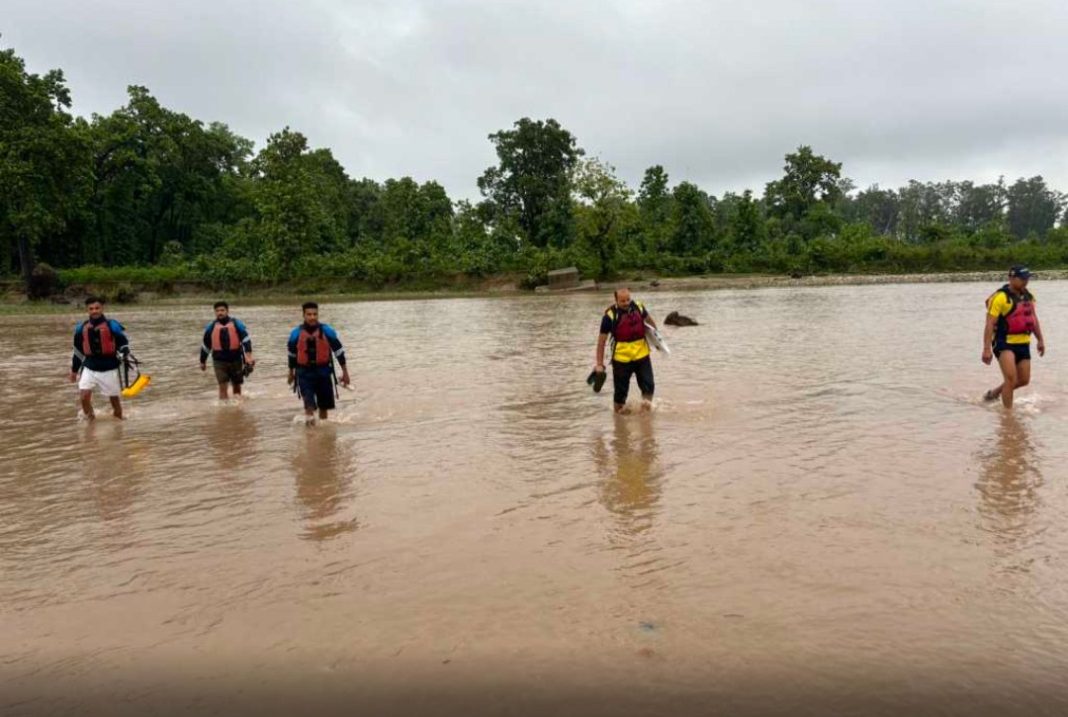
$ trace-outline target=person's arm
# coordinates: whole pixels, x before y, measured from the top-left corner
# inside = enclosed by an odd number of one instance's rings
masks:
[[[995,328],[999,318],[997,313],[991,313],[996,311],[995,307],[992,302],[991,309],[987,313],[983,337],[983,341],[982,362],[989,365],[993,359],[993,354],[992,347]]]
[[[603,333],[599,334],[595,354],[595,370],[602,372],[605,370],[604,361],[605,346],[606,346],[608,335]]]
[[[211,354],[211,350],[210,350],[213,326],[210,323],[205,330],[200,351],[200,363],[202,371],[206,370],[207,359]]]
[[[81,324],[76,326],[73,338],[73,348],[72,355],[71,370],[69,378],[71,382],[76,382],[78,374],[82,366],[84,359],[84,354],[82,344],[82,339]]]
[[[330,327],[324,327],[324,333],[338,363],[342,369],[341,383],[346,386],[350,385],[350,380],[344,348],[336,332]]]
[[[295,380],[297,349],[298,331],[293,331],[290,336],[287,343],[288,363],[288,383],[292,384]]]
[[[1035,327],[1034,328],[1034,333],[1037,339],[1037,349],[1040,356],[1044,356],[1046,348],[1043,334],[1040,322],[1036,312],[1034,318]]]
[[[250,335],[247,329],[243,323],[238,321],[236,325],[245,361],[251,366],[255,364],[255,359],[252,353],[252,344]]]

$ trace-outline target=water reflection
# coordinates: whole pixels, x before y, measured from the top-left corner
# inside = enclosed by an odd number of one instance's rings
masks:
[[[145,476],[151,462],[151,446],[143,439],[125,436],[125,423],[106,417],[101,417],[85,426],[80,435],[80,450],[83,474],[90,486],[93,502],[101,519],[105,521],[113,521],[128,517],[131,513],[136,500],[144,490]]]
[[[984,529],[995,535],[1004,548],[1015,550],[1027,543],[1034,534],[1034,515],[1040,503],[1039,490],[1042,485],[1042,476],[1033,439],[1026,421],[1014,412],[1005,412],[1000,416],[997,435],[992,445],[981,454],[980,476],[977,486],[980,497],[979,509]]]
[[[356,530],[358,526],[357,518],[343,519],[339,516],[352,499],[352,483],[354,464],[347,448],[339,438],[336,426],[327,424],[306,430],[300,429],[299,444],[293,463],[297,483],[296,495],[303,507],[302,516],[304,527],[301,538],[319,541],[336,537]]]
[[[661,491],[660,480],[662,473],[653,417],[648,414],[613,415],[614,423],[611,439],[602,434],[594,444],[594,456],[603,479],[600,488],[600,501],[609,512],[617,518],[616,526],[619,533],[633,537],[640,536],[652,527]]]
[[[251,480],[255,477],[251,472],[237,470],[243,458],[254,454],[258,431],[255,419],[242,406],[222,406],[215,409],[206,427],[208,443],[214,455],[215,465],[223,468],[215,473],[227,481],[244,479]]]

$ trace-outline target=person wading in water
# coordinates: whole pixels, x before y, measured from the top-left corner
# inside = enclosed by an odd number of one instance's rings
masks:
[[[631,299],[629,288],[620,288],[614,292],[615,303],[604,312],[601,322],[595,357],[595,372],[604,373],[606,369],[604,362],[605,346],[610,336],[613,340],[613,349],[611,361],[613,373],[615,411],[622,414],[625,410],[631,375],[635,376],[643,400],[642,410],[647,411],[651,409],[655,386],[649,345],[646,339],[646,322],[655,327],[655,323],[641,303]]]
[[[1030,349],[1032,333],[1037,337],[1037,349],[1040,357],[1045,355],[1045,342],[1035,308],[1035,300],[1027,287],[1032,274],[1025,266],[1015,266],[1010,270],[1008,283],[998,290],[987,299],[987,317],[984,331],[982,361],[988,366],[996,356],[1004,379],[1002,384],[986,392],[984,400],[993,401],[1000,397],[1005,408],[1012,408],[1014,391],[1029,384],[1031,375],[1031,356]]]
[[[88,297],[85,302],[89,319],[78,324],[74,331],[72,363],[69,381],[78,384],[81,409],[79,417],[92,421],[95,417],[92,401],[93,389],[97,389],[110,401],[115,418],[122,420],[123,412],[120,395],[122,390],[120,368],[129,351],[129,342],[121,324],[115,320],[106,318],[103,312],[103,300],[96,297]]]
[[[232,384],[235,397],[240,396],[245,378],[255,364],[255,360],[252,354],[252,342],[246,326],[240,320],[230,317],[228,304],[221,300],[214,304],[216,319],[206,326],[200,353],[200,369],[206,372],[208,356],[212,358],[213,369],[218,386],[218,400],[228,400],[228,387]]]
[[[288,342],[289,371],[288,382],[296,385],[304,404],[306,423],[315,423],[315,413],[317,409],[319,419],[327,420],[329,410],[335,409],[335,386],[334,359],[342,367],[341,383],[347,387],[350,383],[344,350],[338,335],[331,326],[319,323],[318,318],[319,308],[316,302],[307,302],[302,305],[304,322],[292,330]]]

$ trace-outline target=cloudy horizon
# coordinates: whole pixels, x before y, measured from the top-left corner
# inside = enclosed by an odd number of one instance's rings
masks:
[[[587,152],[613,164],[634,189],[647,166],[664,165],[674,183],[688,179],[710,192],[756,190],[781,174],[783,155],[804,143],[839,163],[858,186],[898,187],[909,179],[993,181],[1042,174],[1054,188],[1068,191],[1068,95],[1060,69],[1068,63],[1068,5],[1054,2],[849,2],[802,3],[766,0],[743,6],[676,0],[652,3],[506,2],[483,0],[406,0],[347,3],[340,0],[314,0],[305,4],[189,1],[179,7],[114,0],[93,2],[9,0],[0,25],[0,46],[14,48],[32,71],[64,70],[78,114],[108,113],[125,103],[127,85],[144,85],[167,107],[207,122],[220,120],[261,147],[268,135],[287,125],[307,135],[312,146],[330,148],[352,177],[435,179],[455,198],[476,198],[476,177],[496,160],[487,136],[524,116],[557,119]]]

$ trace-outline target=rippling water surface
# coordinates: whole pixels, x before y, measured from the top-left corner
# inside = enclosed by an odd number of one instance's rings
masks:
[[[1011,415],[976,400],[997,378],[979,359],[983,300],[992,287],[962,284],[654,294],[643,298],[658,318],[675,309],[700,319],[700,327],[665,330],[674,354],[655,360],[658,395],[653,415],[612,416],[609,388],[595,396],[586,385],[604,295],[324,304],[323,316],[345,340],[357,391],[343,394],[336,422],[311,429],[293,423],[300,406],[285,384],[285,337],[300,311],[288,306],[233,308],[251,329],[259,362],[242,405],[216,405],[211,376],[197,370],[198,339],[211,308],[114,308],[154,383],[128,405],[129,420],[79,424],[66,375],[73,315],[0,317],[0,442],[0,713],[233,714],[244,708],[262,713],[465,714],[1068,714],[1068,463],[1067,284],[1039,282],[1036,290],[1050,348]]]

